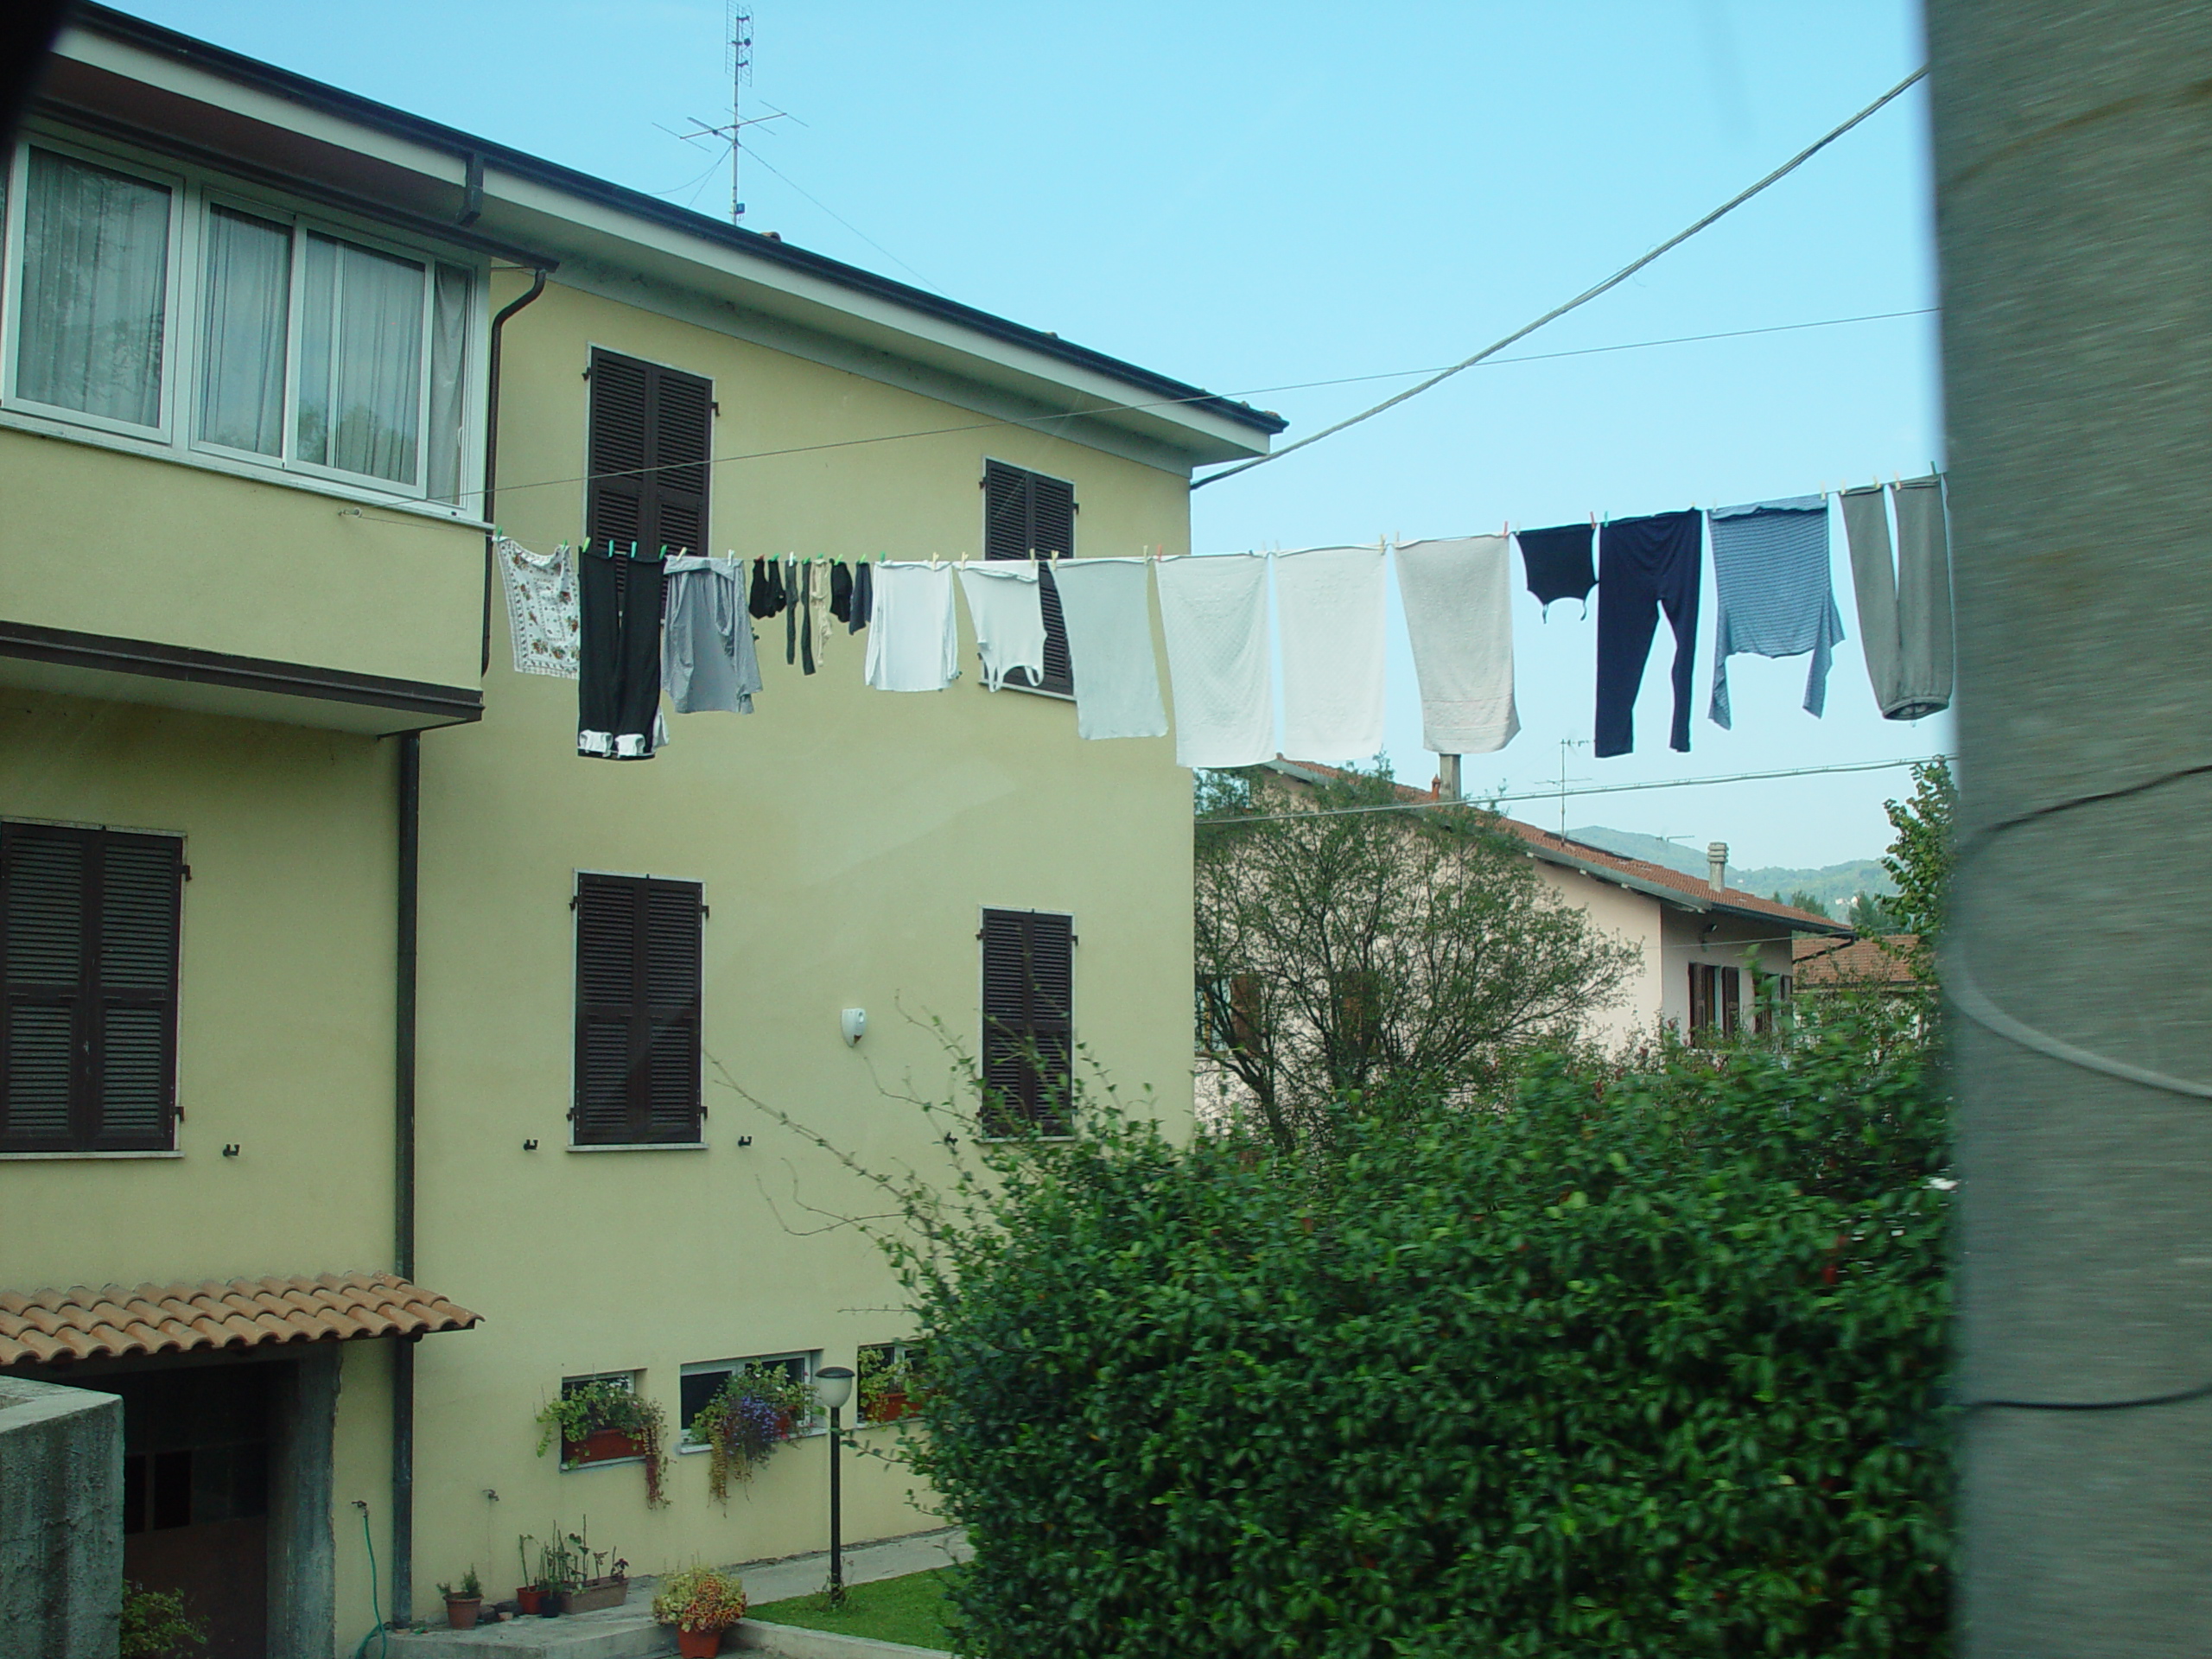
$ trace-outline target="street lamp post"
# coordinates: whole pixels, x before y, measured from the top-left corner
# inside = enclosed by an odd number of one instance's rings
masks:
[[[855,1374],[851,1369],[840,1366],[824,1368],[816,1373],[817,1396],[830,1415],[830,1570],[828,1593],[832,1606],[842,1604],[845,1596],[842,1556],[842,1521],[841,1461],[842,1439],[841,1412],[852,1396]]]

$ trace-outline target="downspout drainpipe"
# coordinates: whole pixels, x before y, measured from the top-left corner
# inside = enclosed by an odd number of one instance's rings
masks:
[[[411,1281],[416,1273],[416,1090],[420,803],[420,734],[403,733],[399,753],[395,1008],[395,1271]],[[392,1604],[391,1624],[405,1628],[411,1621],[415,1413],[415,1338],[395,1344],[392,1377],[391,1503]],[[502,330],[509,319],[542,295],[550,272],[540,266],[529,289],[495,315],[490,328],[482,518],[488,523],[493,512],[498,442]],[[485,552],[481,671],[488,672],[495,575],[493,537],[487,531]]]
[[[531,288],[496,314],[491,324],[488,349],[488,383],[486,429],[481,516],[487,524],[494,521],[503,330],[507,321],[541,296],[548,280],[548,268],[537,268]],[[487,531],[486,548],[481,671],[488,673],[491,654],[492,621],[495,600],[494,535]]]
[[[399,1277],[412,1281],[416,1269],[416,1070],[420,794],[420,734],[401,734],[398,766],[395,1020],[395,1262]],[[392,1405],[392,1624],[404,1628],[410,1618],[413,1516],[414,1382],[415,1342],[405,1338],[393,1345]]]

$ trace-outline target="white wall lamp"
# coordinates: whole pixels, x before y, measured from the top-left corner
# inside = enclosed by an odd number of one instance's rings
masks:
[[[867,1016],[865,1008],[849,1007],[841,1011],[841,1032],[848,1046],[856,1046],[866,1032]]]

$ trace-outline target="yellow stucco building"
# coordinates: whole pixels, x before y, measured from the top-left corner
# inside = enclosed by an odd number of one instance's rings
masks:
[[[679,715],[649,764],[580,758],[577,683],[515,669],[490,527],[537,554],[613,536],[737,557],[971,558],[1038,545],[1072,556],[1187,551],[1191,467],[1263,453],[1278,419],[1098,353],[92,6],[77,13],[0,181],[0,1370],[124,1395],[125,1559],[141,1578],[184,1585],[238,1654],[345,1653],[372,1623],[369,1564],[416,1618],[472,1563],[496,1597],[518,1581],[518,1536],[582,1529],[642,1571],[820,1548],[826,1532],[823,1440],[802,1439],[718,1505],[682,1425],[734,1363],[765,1359],[802,1373],[909,1337],[887,1265],[852,1217],[882,1206],[775,1116],[788,1113],[874,1166],[943,1173],[956,1154],[906,1096],[948,1090],[945,1039],[980,1046],[988,921],[1064,940],[1072,1037],[1119,1080],[1189,1112],[1189,781],[1165,739],[1082,742],[1061,683],[987,693],[963,623],[958,681],[932,695],[864,686],[865,632],[817,627],[816,673],[785,660],[785,614],[760,620],[756,712]],[[612,1379],[664,1409],[672,1452],[658,1508],[631,1457],[576,1465],[537,1452],[539,1408],[586,1378]],[[848,1459],[846,1536],[887,1536],[931,1525],[901,1470]]]

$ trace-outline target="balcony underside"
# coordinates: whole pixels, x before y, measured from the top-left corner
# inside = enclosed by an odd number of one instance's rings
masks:
[[[468,722],[482,717],[480,688],[430,683],[0,620],[0,685],[376,736]]]

